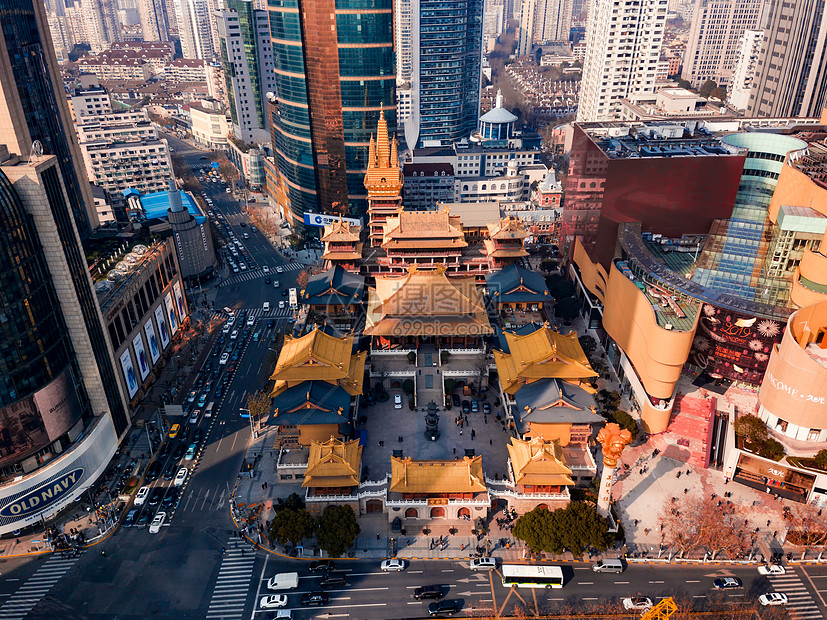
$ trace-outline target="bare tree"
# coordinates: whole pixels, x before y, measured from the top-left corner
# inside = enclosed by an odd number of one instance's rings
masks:
[[[823,510],[812,504],[794,504],[785,513],[785,518],[789,525],[789,531],[787,535],[787,542],[803,547],[802,559],[810,547],[823,546],[827,543],[827,520],[823,515]]]
[[[663,544],[676,548],[683,554],[703,550],[710,553],[713,559],[722,551],[732,558],[747,552],[754,541],[746,522],[740,516],[744,512],[738,510],[737,506],[711,496],[707,497],[685,496],[665,504],[660,520],[662,531]]]

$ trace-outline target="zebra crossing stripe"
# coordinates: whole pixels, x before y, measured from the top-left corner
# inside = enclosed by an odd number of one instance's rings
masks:
[[[228,550],[222,560],[206,616],[206,618],[240,618],[245,608],[252,578],[255,559],[255,554],[245,554],[242,548],[236,547]]]
[[[10,597],[0,607],[0,620],[22,620],[61,578],[77,562],[77,558],[65,559],[54,556],[48,560]]]

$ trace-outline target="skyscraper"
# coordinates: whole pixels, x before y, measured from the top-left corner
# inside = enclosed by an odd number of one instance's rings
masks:
[[[270,141],[268,116],[266,108],[266,94],[276,90],[275,76],[272,70],[273,58],[268,15],[267,11],[255,9],[253,0],[227,0],[227,11],[219,11],[216,16],[220,41],[220,52],[226,83],[226,91],[230,104],[234,136],[246,142],[266,143]]]
[[[764,34],[762,30],[746,30],[741,37],[739,48],[734,65],[731,79],[728,85],[728,103],[740,110],[745,110],[749,104],[750,95],[754,82]]]
[[[761,53],[758,61],[757,72],[747,111],[747,116],[819,116],[827,103],[827,17],[824,0],[797,0],[793,2],[778,0],[772,0],[768,8]]]
[[[538,0],[536,12],[534,31],[534,38],[535,42],[554,41],[568,41],[570,32],[573,4],[573,0]]]
[[[175,5],[183,58],[210,60],[217,56],[214,42],[214,8],[212,0],[176,0]]]
[[[537,10],[537,0],[523,0],[520,13],[520,20],[517,53],[518,56],[524,56],[530,54],[534,40],[535,22],[535,18]]]
[[[698,0],[696,3],[683,60],[682,78],[690,82],[692,88],[698,88],[708,80],[715,80],[719,86],[726,87],[730,82],[739,50],[741,38],[745,31],[755,29],[759,24],[764,0]]]
[[[353,0],[269,0],[270,24],[276,81],[277,102],[270,105],[272,134],[277,166],[287,188],[295,225],[301,230],[304,212],[334,212],[361,215],[367,211],[367,200],[363,181],[367,168],[370,137],[375,132],[381,109],[388,122],[390,136],[395,133],[395,79],[393,40],[393,9],[391,0],[376,0],[369,3]]]
[[[480,81],[481,77],[483,0],[405,0],[410,1],[413,18],[410,47],[412,51],[411,89],[412,114],[405,126],[406,143],[410,149],[428,140],[454,141],[467,137],[475,129],[479,111]],[[406,46],[408,42],[397,42],[397,46]]]
[[[583,122],[616,119],[620,108],[620,100],[634,94],[652,92],[655,83],[667,12],[667,0],[596,0],[589,9],[586,43],[586,51],[577,120]]]
[[[4,26],[0,44],[0,268],[3,284],[0,295],[0,413],[2,441],[0,452],[0,533],[6,533],[52,514],[75,499],[103,472],[129,425],[126,403],[114,370],[115,362],[91,284],[77,224],[88,226],[87,205],[93,206],[84,174],[74,166],[78,150],[64,131],[69,116],[64,98],[56,96],[58,78],[43,4],[37,0],[1,0],[0,19]],[[39,502],[26,501],[49,481],[49,495],[37,495]]]
[[[166,5],[162,0],[138,0],[138,8],[143,37],[143,41],[169,41],[169,23]]]

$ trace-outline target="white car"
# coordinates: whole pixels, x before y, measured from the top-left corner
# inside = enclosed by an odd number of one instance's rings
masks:
[[[149,486],[142,486],[138,491],[135,497],[134,505],[139,506],[144,504],[150,492]]]
[[[762,565],[758,567],[759,574],[764,575],[783,575],[787,572],[783,566],[775,564],[770,564],[768,565]]]
[[[284,309],[285,307],[285,302],[283,301],[279,301],[279,309]]]
[[[281,594],[276,594],[272,595],[268,595],[261,598],[260,603],[260,609],[272,609],[285,607],[287,605],[288,599],[287,595]]]
[[[405,560],[394,558],[393,559],[383,560],[380,566],[380,569],[385,572],[401,571],[405,569],[406,565]]]
[[[624,609],[628,610],[643,611],[651,609],[653,606],[652,600],[647,597],[629,597],[623,599],[622,602]]]
[[[249,327],[254,325],[255,323],[255,319],[253,316],[249,316],[246,321],[246,325]]]
[[[225,352],[221,355],[219,362],[220,365],[226,365],[229,359],[229,353]]]
[[[268,272],[269,274],[269,266],[267,265],[265,265],[261,268],[263,269],[263,273],[267,274]]]
[[[400,394],[396,394],[395,396],[394,394],[394,408],[397,409],[401,409],[402,407],[402,398]]]
[[[768,593],[759,596],[758,599],[762,606],[773,606],[786,605],[788,602],[788,598],[786,594],[780,593]]]
[[[195,409],[191,414],[189,419],[189,423],[192,424],[197,424],[199,418],[201,413],[201,409]]]
[[[149,533],[154,534],[159,533],[160,529],[163,525],[165,521],[166,517],[166,512],[158,512],[153,519],[149,528]]]
[[[235,317],[234,315],[230,315],[226,323],[226,325],[230,325],[231,326],[233,325],[235,321]]]
[[[239,331],[237,330],[233,330],[230,336],[230,340],[237,340],[237,339],[239,335]]]
[[[174,479],[174,486],[182,486],[186,479],[188,474],[188,469],[185,467],[181,467],[177,473]]]
[[[482,557],[480,558],[473,558],[470,562],[469,568],[472,570],[489,571],[497,568],[496,559],[492,557]]]
[[[238,264],[241,270],[247,270],[247,266],[246,263],[242,262]]]
[[[284,273],[284,271],[283,267],[279,266],[276,267],[276,272],[280,274]]]

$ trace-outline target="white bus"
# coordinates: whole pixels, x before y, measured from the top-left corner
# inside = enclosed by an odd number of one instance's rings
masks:
[[[552,588],[557,589],[562,589],[564,580],[562,570],[559,566],[555,566],[508,564],[502,565],[502,582],[504,587]]]
[[[296,310],[298,307],[297,288],[290,288],[288,294],[289,306],[291,310]]]

